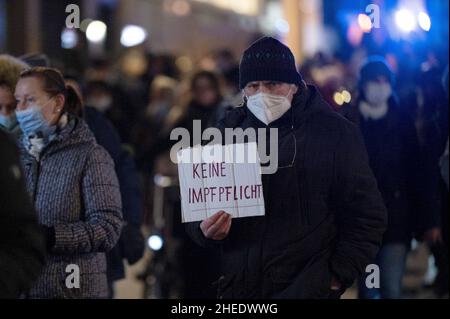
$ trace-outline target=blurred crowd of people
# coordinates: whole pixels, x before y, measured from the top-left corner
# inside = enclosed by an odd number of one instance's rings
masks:
[[[62,129],[71,123],[71,116],[83,118],[99,145],[103,146],[112,159],[120,187],[125,225],[119,238],[93,238],[91,230],[101,226],[113,228],[116,235],[119,216],[114,215],[114,209],[98,202],[101,209],[110,211],[105,215],[92,215],[91,224],[48,230],[49,236],[81,236],[79,244],[88,252],[90,245],[111,245],[115,247],[107,253],[109,297],[113,296],[113,282],[125,277],[123,258],[133,265],[143,256],[145,237],[155,231],[161,233],[166,245],[162,253],[173,262],[166,269],[169,273],[172,266],[182,270],[180,278],[167,280],[178,287],[178,292],[162,290],[158,297],[213,298],[214,290],[211,284],[218,275],[213,264],[217,262],[217,253],[197,247],[186,235],[181,224],[179,199],[177,191],[177,167],[169,159],[170,148],[176,141],[170,141],[170,131],[176,127],[183,127],[192,132],[192,120],[201,120],[202,129],[214,126],[227,109],[238,107],[244,101],[239,86],[239,61],[230,50],[224,49],[212,53],[187,73],[179,69],[175,56],[133,52],[119,63],[98,58],[83,72],[73,72],[70,66],[60,70],[65,81],[75,92],[61,91],[67,100],[72,93],[78,95],[79,103],[61,105],[70,115]],[[371,52],[358,48],[349,59],[319,53],[301,62],[300,72],[307,83],[316,85],[326,101],[336,110],[359,127],[363,135],[371,167],[388,210],[389,222],[377,260],[383,274],[380,290],[366,289],[360,284],[359,294],[360,298],[401,298],[406,259],[413,239],[426,242],[432,251],[439,271],[433,286],[436,296],[448,295],[448,61],[429,50],[423,54],[408,50],[394,52]],[[14,111],[20,107],[16,84],[24,81],[22,71],[32,66],[50,67],[52,62],[35,56],[21,60],[3,54],[0,58],[0,128],[17,138],[21,131]],[[175,188],[161,186],[161,176],[169,180]],[[335,97],[344,90],[350,95],[343,101]],[[42,194],[41,210],[51,200]],[[78,194],[82,205],[88,206],[84,194]],[[175,254],[169,250],[174,241],[178,243]],[[114,181],[110,181],[108,193],[114,193]],[[161,190],[166,193],[161,206]],[[94,259],[98,268],[102,259]],[[60,250],[76,249],[70,245]],[[49,75],[51,83],[57,75]],[[61,174],[63,168],[54,163]],[[85,152],[74,147],[74,152]],[[45,80],[46,75],[36,75]],[[102,164],[101,153],[98,160]]]

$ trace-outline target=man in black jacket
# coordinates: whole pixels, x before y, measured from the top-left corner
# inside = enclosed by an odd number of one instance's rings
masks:
[[[12,139],[0,130],[0,253],[0,298],[17,298],[23,292],[28,290],[33,280],[37,278],[44,264],[46,247],[44,232],[37,223],[33,207],[26,191],[18,156],[18,152]]]
[[[223,130],[227,128],[278,128],[278,168],[275,173],[262,176],[265,205],[265,216],[244,218],[233,220],[224,212],[220,212],[201,222],[188,224],[187,229],[193,239],[199,244],[205,246],[220,246],[222,253],[222,275],[218,281],[218,298],[338,298],[365,270],[377,254],[386,225],[386,210],[369,166],[367,156],[360,133],[355,126],[331,110],[314,87],[306,85],[296,70],[294,58],[289,48],[272,38],[265,37],[255,42],[244,52],[240,66],[240,86],[246,96],[244,105],[228,112],[218,126]]]

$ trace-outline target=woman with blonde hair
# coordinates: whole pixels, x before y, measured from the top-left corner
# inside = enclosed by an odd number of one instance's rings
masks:
[[[20,134],[20,129],[14,112],[16,104],[14,96],[14,90],[21,72],[29,66],[20,60],[9,55],[3,54],[0,57],[0,129],[9,133],[17,138]]]

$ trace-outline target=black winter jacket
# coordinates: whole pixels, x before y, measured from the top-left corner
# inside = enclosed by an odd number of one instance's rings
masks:
[[[127,259],[128,263],[131,265],[138,261],[143,255],[145,247],[144,239],[141,233],[140,228],[143,218],[142,195],[137,181],[139,180],[136,166],[133,157],[122,147],[119,135],[116,130],[103,114],[92,107],[86,105],[85,110],[85,120],[95,137],[98,144],[104,147],[114,161],[116,174],[119,182],[123,208],[123,218],[126,223],[123,228],[117,245],[107,253],[107,274],[109,283],[125,278],[125,271],[123,259]]]
[[[19,160],[19,152],[13,140],[0,130],[0,299],[7,298],[18,298],[19,294],[28,290],[43,268],[46,257],[46,249],[45,232],[38,224],[34,209],[26,191],[24,179]]]
[[[333,275],[342,285],[340,294],[358,278],[377,254],[386,225],[386,210],[371,170],[361,136],[357,127],[330,109],[313,86],[303,86],[294,97],[291,109],[268,127],[278,127],[279,167],[289,166],[295,153],[295,165],[291,168],[279,168],[275,174],[262,176],[265,205],[265,216],[234,219],[229,234],[223,242],[206,239],[199,228],[199,222],[187,224],[187,229],[193,239],[199,244],[205,246],[220,246],[222,253],[222,275],[218,282],[218,298],[328,298],[336,296],[330,290],[330,282]],[[227,127],[256,128],[265,126],[244,106],[228,112],[219,124],[220,129]],[[296,141],[296,153],[293,149],[292,141]]]
[[[369,163],[375,177],[388,212],[388,227],[383,239],[383,243],[404,243],[409,245],[413,235],[438,225],[435,215],[440,212],[438,208],[433,208],[435,199],[430,196],[434,195],[430,191],[435,189],[432,183],[426,183],[425,176],[431,174],[425,168],[420,152],[417,134],[411,117],[398,106],[396,99],[392,97],[388,102],[389,106],[388,112],[384,118],[375,121],[371,119],[365,120],[358,108],[358,103],[344,108],[343,115],[360,128],[369,157]],[[436,175],[438,174],[437,159],[436,155]]]

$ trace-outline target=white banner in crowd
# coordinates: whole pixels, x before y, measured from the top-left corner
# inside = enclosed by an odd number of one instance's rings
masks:
[[[203,220],[222,210],[236,218],[254,216],[262,216],[265,212],[261,174],[261,170],[256,143],[241,144],[197,146],[180,150],[177,155],[182,208],[182,219],[183,223]]]

